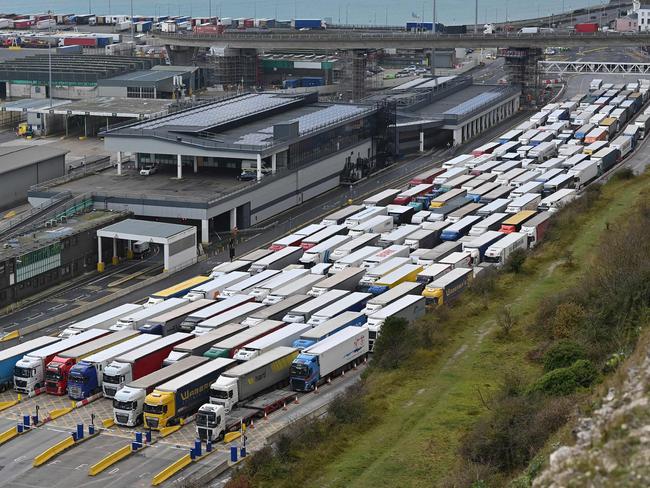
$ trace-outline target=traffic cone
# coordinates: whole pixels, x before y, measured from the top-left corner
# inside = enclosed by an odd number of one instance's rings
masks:
[[[345,374],[345,370],[342,370],[342,371],[341,375],[344,376]]]
[[[287,410],[286,402],[284,402],[283,405],[283,410],[287,411],[285,410]]]
[[[294,403],[296,404],[299,404],[298,396],[296,394],[295,399]]]
[[[264,414],[264,419],[267,419],[267,412],[265,409]],[[285,406],[286,408],[286,404],[285,402]]]
[[[318,385],[316,385],[314,391],[315,394],[318,394]]]
[[[249,429],[254,429],[254,422],[252,418],[251,417],[250,422]]]

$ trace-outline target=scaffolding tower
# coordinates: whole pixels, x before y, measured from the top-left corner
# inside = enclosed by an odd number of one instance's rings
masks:
[[[542,49],[538,48],[500,48],[498,54],[505,59],[504,68],[509,83],[522,86],[521,106],[536,106],[540,97],[539,82],[539,73],[538,62],[544,59]]]
[[[199,51],[197,56],[196,64],[206,70],[207,81],[209,85],[220,85],[226,90],[245,89],[259,85],[259,63],[257,49],[233,49],[229,48],[219,49],[212,48]]]
[[[343,61],[343,70],[341,74],[340,85],[340,98],[347,101],[357,101],[366,97],[366,83],[367,61],[368,55],[366,50],[349,50],[344,52]]]

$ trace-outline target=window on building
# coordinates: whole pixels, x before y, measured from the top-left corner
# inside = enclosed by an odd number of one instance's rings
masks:
[[[127,98],[141,98],[141,91],[139,87],[127,87]]]
[[[143,87],[141,90],[141,98],[155,98],[155,93],[154,88],[147,87]]]

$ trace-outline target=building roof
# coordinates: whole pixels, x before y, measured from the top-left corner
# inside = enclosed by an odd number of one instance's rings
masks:
[[[125,73],[138,70],[149,69],[162,61],[157,58],[122,56],[54,54],[51,56],[52,62],[52,79],[54,83],[96,86],[98,80],[105,79]],[[49,59],[47,54],[40,54],[19,59],[10,60],[0,63],[0,80],[7,81],[33,82],[44,84],[49,81]]]
[[[157,66],[153,69],[147,70],[139,70],[132,72],[124,73],[98,82],[98,86],[134,86],[155,87],[164,82],[173,80],[174,76],[188,76],[199,68],[176,66],[166,66],[167,69],[154,69],[160,67]]]
[[[49,159],[66,155],[69,151],[64,149],[58,148],[53,145],[10,146],[0,147],[0,175],[6,173],[44,161]]]
[[[274,136],[274,130],[277,125],[297,123],[297,138],[322,130],[360,119],[376,111],[376,107],[371,105],[334,104],[317,103],[317,94],[290,95],[273,93],[251,93],[209,103],[161,117],[131,124],[105,132],[104,137],[121,136],[153,137],[170,140],[176,143],[188,143],[213,149],[248,150],[260,151],[268,149],[278,144],[287,144],[287,139]]]
[[[192,228],[192,226],[160,222],[149,221],[134,219],[127,219],[101,229],[102,235],[113,234],[125,234],[138,235],[155,238],[168,239],[180,233]]]
[[[0,108],[5,111],[10,112],[47,113],[51,112],[57,115],[86,115],[106,117],[118,117],[143,119],[148,117],[165,115],[174,101],[165,99],[148,99],[105,97],[97,97],[95,98],[78,100],[74,101],[62,99],[53,99],[51,107],[49,99],[22,99],[0,103]]]

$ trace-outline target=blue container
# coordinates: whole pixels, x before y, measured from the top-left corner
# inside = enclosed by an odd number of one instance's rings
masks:
[[[17,425],[17,433],[22,434],[24,430],[23,424],[19,423]]]
[[[297,88],[301,85],[299,84],[300,80],[298,79],[288,79],[283,81],[283,87],[284,89],[291,88]]]
[[[195,444],[194,448],[196,456],[199,457],[202,455],[202,447],[201,440],[199,439],[195,439]]]
[[[76,439],[76,440],[80,440],[83,439],[84,435],[84,428],[83,424],[77,424]]]
[[[237,462],[238,458],[238,450],[236,446],[231,446],[230,451],[230,459],[232,463]]]
[[[246,448],[242,446],[240,450],[240,457],[242,458],[246,457],[247,453],[246,455]]]
[[[93,424],[90,424],[88,428],[89,435],[93,436],[95,432],[95,428]]]
[[[210,439],[209,438],[206,442],[206,453],[208,453],[212,452],[212,443]]]
[[[29,428],[30,426],[30,416],[28,415],[24,415],[23,418],[23,423],[24,427]]]
[[[146,442],[149,444],[151,443],[152,437],[151,432],[152,431],[148,430],[145,435]]]
[[[135,432],[135,441],[140,444],[142,444],[143,439],[142,438],[142,432]]]

